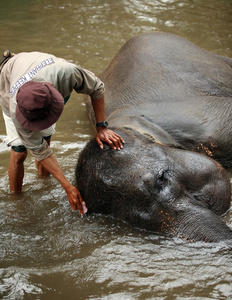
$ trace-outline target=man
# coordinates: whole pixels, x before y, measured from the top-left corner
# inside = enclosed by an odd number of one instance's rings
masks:
[[[9,179],[11,192],[16,193],[20,192],[22,188],[24,173],[24,161],[27,155],[27,149],[29,149],[36,159],[36,165],[40,174],[45,174],[50,173],[58,180],[66,192],[70,205],[74,210],[79,209],[80,213],[83,214],[88,211],[78,189],[69,183],[51,150],[50,146],[50,140],[51,136],[54,131],[54,125],[60,116],[64,106],[74,89],[76,92],[90,95],[96,119],[96,125],[97,131],[96,140],[99,146],[103,148],[102,142],[106,142],[114,149],[120,150],[124,141],[119,135],[107,128],[107,123],[105,119],[104,84],[93,73],[65,60],[46,53],[34,52],[12,54],[8,51],[5,51],[0,66],[0,103],[2,107],[3,115],[5,123],[7,136],[7,143],[11,148],[11,152],[9,166]]]

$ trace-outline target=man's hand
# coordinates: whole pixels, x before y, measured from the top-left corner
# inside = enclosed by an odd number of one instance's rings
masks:
[[[72,210],[76,210],[78,209],[80,211],[81,215],[84,215],[88,210],[86,206],[85,207],[85,202],[84,202],[78,189],[72,185],[70,184],[66,191],[70,206],[74,209]]]
[[[122,143],[124,143],[123,139],[116,133],[109,129],[105,127],[97,127],[97,131],[96,140],[99,147],[103,149],[103,143],[101,142],[105,142],[113,149],[121,150],[123,147]],[[98,99],[91,99],[92,104],[95,115],[95,119],[96,123],[100,123],[104,120],[106,120],[105,111],[105,104],[104,95],[102,95],[102,97]]]
[[[96,140],[99,146],[99,147],[103,149],[103,143],[101,142],[105,142],[113,149],[121,150],[123,147],[122,143],[124,143],[124,141],[121,137],[121,136],[111,130],[107,128],[102,127],[98,127],[97,130]]]
[[[86,213],[88,210],[85,204],[79,191],[75,186],[71,185],[65,176],[54,155],[52,153],[50,156],[40,161],[41,166],[56,178],[66,192],[69,202],[74,211],[78,209],[82,215]]]

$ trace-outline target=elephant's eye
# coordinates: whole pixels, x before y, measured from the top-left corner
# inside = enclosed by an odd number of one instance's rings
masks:
[[[158,175],[158,180],[163,181],[165,178],[165,171],[161,171]]]
[[[166,172],[164,171],[160,171],[158,174],[158,175],[156,183],[156,188],[159,190],[161,190],[164,186],[167,180],[166,176]]]

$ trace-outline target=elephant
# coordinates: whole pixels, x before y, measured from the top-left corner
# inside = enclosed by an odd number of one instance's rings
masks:
[[[113,150],[106,144],[101,150],[94,139],[88,142],[79,156],[75,171],[76,184],[90,212],[109,216],[138,228],[166,236],[180,238],[190,242],[202,241],[207,242],[232,241],[232,231],[222,218],[230,208],[231,194],[231,186],[229,177],[225,169],[232,166],[232,59],[206,51],[184,38],[174,34],[158,32],[139,34],[124,44],[103,72],[99,76],[105,84],[106,116],[110,128],[122,136],[125,142],[121,151]],[[83,96],[91,122],[95,124],[94,116],[89,97]]]

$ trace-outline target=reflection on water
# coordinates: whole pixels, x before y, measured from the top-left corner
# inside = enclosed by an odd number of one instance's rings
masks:
[[[4,214],[8,224],[8,233],[2,234],[3,256],[6,260],[3,264],[1,273],[2,281],[1,290],[6,294],[20,295],[31,294],[40,295],[40,299],[51,299],[52,295],[66,295],[68,299],[76,299],[73,294],[78,292],[78,299],[107,299],[111,295],[110,299],[153,299],[153,295],[160,297],[176,295],[185,295],[185,298],[209,295],[214,299],[231,295],[232,289],[230,283],[232,279],[232,261],[231,254],[223,244],[186,244],[181,241],[172,240],[136,230],[100,216],[78,219],[75,214],[67,209],[68,205],[64,204],[64,195],[59,199],[48,199],[47,194],[43,193],[39,204],[34,202],[28,203],[19,198],[17,204],[10,203],[4,209]],[[15,215],[10,222],[8,217]],[[14,226],[17,221],[18,227]]]
[[[37,174],[33,158],[29,155],[25,164],[24,192],[19,195],[10,195],[7,175],[9,151],[1,141],[5,133],[2,116],[0,122],[0,189],[1,237],[0,252],[1,256],[0,273],[0,294],[3,299],[146,299],[230,299],[232,295],[232,262],[231,251],[223,244],[207,244],[201,243],[189,244],[132,228],[124,224],[97,215],[82,218],[70,208],[65,193],[53,177],[40,178]],[[232,57],[231,34],[232,30],[231,13],[232,3],[228,0],[183,1],[169,0],[120,0],[116,1],[92,0],[65,1],[61,0],[46,0],[24,1],[10,0],[0,5],[1,44],[2,52],[6,47],[14,52],[38,50],[55,54],[99,73],[105,68],[116,52],[131,36],[144,32],[163,31],[179,34],[207,50]],[[62,116],[57,124],[57,133],[52,139],[53,150],[68,179],[74,183],[74,169],[78,155],[88,140],[94,136],[80,96],[72,95]],[[224,219],[232,228],[232,216],[230,212]],[[232,171],[228,170],[229,175],[232,183]]]

